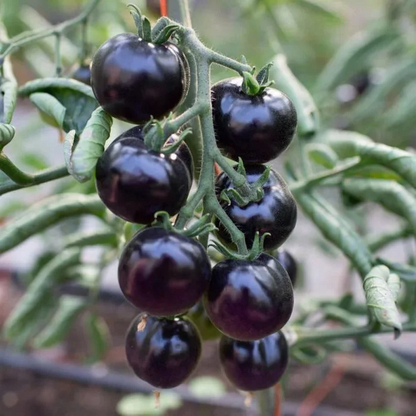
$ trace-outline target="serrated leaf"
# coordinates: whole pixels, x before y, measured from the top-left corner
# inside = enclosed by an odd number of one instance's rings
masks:
[[[331,169],[335,167],[338,161],[338,157],[334,151],[328,146],[324,144],[318,143],[314,143],[307,146],[307,153],[310,159],[315,163],[328,169]]]
[[[399,183],[387,180],[367,179],[362,179],[354,178],[345,180],[342,187],[350,194],[359,199],[379,203],[387,210],[396,214],[406,219],[416,236],[416,200],[415,196]]]
[[[2,227],[2,231],[0,235],[0,253],[3,253],[15,247],[27,239],[66,218],[86,214],[94,215],[98,217],[104,216],[105,208],[101,201],[97,195],[67,194],[61,194],[59,195],[50,197],[31,207],[15,218],[11,219]]]
[[[65,117],[66,111],[65,107],[53,96],[47,93],[32,93],[29,97],[33,104],[42,112],[51,118],[56,122],[59,127],[63,128],[64,124]]]
[[[397,148],[374,142],[366,136],[355,132],[336,130],[327,130],[320,135],[319,139],[332,147],[340,158],[347,158],[357,156],[361,157],[363,164],[378,164],[392,170],[398,174],[413,187],[416,188],[416,155]]]
[[[81,133],[94,110],[99,106],[90,87],[76,80],[63,78],[44,78],[39,80],[30,81],[19,89],[19,94],[26,97],[36,93],[45,93],[49,94],[59,101],[66,110],[65,117],[63,123],[63,129],[66,133],[74,129],[78,135]]]
[[[303,191],[294,193],[296,200],[304,212],[314,223],[324,236],[343,252],[357,269],[363,279],[372,268],[372,257],[370,252],[358,234],[354,231],[354,227],[345,219],[326,201],[322,200],[316,196]]]
[[[383,265],[379,265],[372,268],[365,278],[363,282],[367,305],[370,310],[378,322],[394,329],[399,335],[403,327],[401,326],[400,317],[395,301],[395,293],[393,294],[388,284],[388,281],[390,274],[389,268]]]
[[[71,132],[66,136],[64,149],[65,159],[69,172],[78,182],[84,182],[90,179],[93,175],[98,160],[104,151],[105,143],[110,135],[112,123],[112,117],[99,106],[92,114],[78,140],[74,147],[75,134]]]
[[[373,59],[374,55],[383,52],[394,44],[394,42],[399,40],[400,36],[397,31],[389,27],[383,27],[375,30],[361,32],[355,35],[346,42],[337,52],[325,67],[318,79],[314,90],[318,92],[327,91],[344,82],[364,68]]]
[[[285,93],[291,100],[296,109],[298,122],[297,132],[299,136],[308,136],[312,135],[319,130],[319,113],[313,98],[309,92],[299,80],[294,75],[288,65],[286,57],[279,53],[273,60],[273,66],[270,70],[270,76],[274,81],[275,87]]]
[[[225,386],[222,381],[215,377],[205,376],[201,377],[197,377],[189,382],[188,387],[190,391],[194,396],[199,397],[215,397],[213,398],[221,397],[226,394],[226,390]]]
[[[86,318],[85,324],[86,330],[88,336],[91,354],[92,361],[98,361],[102,359],[107,351],[109,347],[110,341],[110,335],[108,327],[104,319],[94,314],[89,314]]]
[[[33,344],[35,348],[49,348],[60,342],[65,338],[79,314],[84,310],[87,304],[85,299],[72,296],[62,296],[59,300],[58,308],[51,321],[44,329],[34,340]]]
[[[3,329],[7,338],[11,339],[17,336],[26,326],[31,325],[31,318],[35,315],[38,308],[41,308],[46,298],[51,296],[51,289],[55,283],[59,282],[62,278],[66,269],[80,262],[80,251],[77,249],[68,249],[55,257],[42,268],[38,275],[29,286],[26,293],[21,299],[8,318]]]

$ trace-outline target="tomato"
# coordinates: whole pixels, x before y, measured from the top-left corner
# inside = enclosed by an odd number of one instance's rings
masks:
[[[144,224],[151,223],[154,219],[154,214],[158,211],[165,211],[174,216],[185,203],[192,184],[192,160],[186,145],[182,144],[176,152],[168,156],[150,150],[145,146],[141,130],[133,129],[120,136],[107,148],[98,161],[96,167],[96,185],[98,194],[106,206],[116,215],[127,221]],[[139,130],[141,134],[136,134]]]
[[[72,72],[71,77],[72,78],[87,85],[91,85],[91,83],[90,79],[91,73],[90,66],[88,65],[81,65]]]
[[[277,259],[287,272],[291,280],[293,286],[295,286],[296,282],[297,274],[297,263],[295,259],[288,251],[284,250],[277,252],[276,259],[277,257]]]
[[[288,322],[293,310],[293,289],[289,277],[282,266],[278,271],[267,266],[267,262],[272,261],[272,257],[266,254],[262,254],[254,261],[238,260],[227,260],[219,263],[213,268],[211,281],[204,297],[204,303],[206,311],[213,324],[223,333],[231,338],[245,341],[256,340],[267,336],[279,330]]]
[[[124,295],[131,303],[142,311],[155,316],[170,316],[182,314],[195,305],[202,296],[209,283],[211,272],[210,261],[202,245],[193,239],[172,231],[168,231],[160,227],[151,227],[138,232],[127,245],[121,254],[118,271],[119,284]]]
[[[252,392],[269,388],[276,384],[281,378],[287,368],[288,362],[288,346],[285,337],[282,332],[277,332],[259,340],[253,341],[239,341],[223,336],[220,342],[220,360],[221,366],[226,376],[239,390]]]
[[[186,94],[188,85],[188,65],[184,56],[177,46],[171,43],[158,45],[147,42],[130,33],[124,33],[111,38],[100,47],[96,53],[92,62],[91,73],[91,83],[95,96],[102,107],[112,116],[136,124],[141,124],[147,121],[152,117],[159,119],[167,115],[179,104]]]
[[[264,163],[274,159],[287,149],[295,134],[297,123],[297,117],[295,107],[287,96],[277,89],[267,87],[261,95],[253,96],[245,94],[242,90],[242,78],[234,78],[219,82],[212,87],[212,104],[214,125],[217,143],[227,156],[236,160],[240,157],[246,163]]]
[[[187,379],[197,366],[201,353],[201,339],[195,326],[188,320],[176,318],[174,320],[160,319],[153,317],[147,317],[145,326],[143,330],[138,330],[138,326],[144,316],[141,314],[132,321],[127,333],[125,347],[128,363],[138,377],[155,387],[163,389],[176,387]]]
[[[247,245],[251,247],[257,230],[260,234],[269,233],[272,235],[266,237],[264,246],[265,250],[271,250],[280,246],[289,236],[295,227],[297,218],[297,209],[295,201],[287,185],[279,174],[271,169],[269,178],[263,187],[264,192],[264,196],[259,202],[253,202],[241,207],[232,199],[230,206],[224,201],[220,201],[223,208],[234,223],[245,235]],[[266,168],[264,165],[246,165],[247,180],[250,184],[255,182],[259,178]],[[216,183],[216,191],[219,200],[222,190],[234,188],[232,183],[225,173],[221,173],[217,178]],[[231,244],[231,237],[225,228],[217,221],[218,230],[216,234],[220,240],[226,244]]]

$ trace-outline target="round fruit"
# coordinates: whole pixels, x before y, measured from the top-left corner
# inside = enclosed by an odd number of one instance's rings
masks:
[[[149,120],[152,116],[157,119],[161,118],[169,114],[180,102],[187,92],[188,80],[188,66],[184,56],[175,44],[169,43],[158,45],[147,42],[130,33],[124,33],[111,38],[100,47],[94,57],[91,69],[91,82],[94,93],[101,106],[112,116],[135,124],[140,124]]]
[[[183,141],[179,147],[175,152],[175,153],[180,160],[185,164],[189,171],[191,176],[191,180],[193,180],[193,160],[192,155],[187,144]],[[118,138],[120,139],[123,138],[130,137],[138,139],[144,142],[143,126],[136,126],[121,134]],[[176,142],[179,138],[178,134],[174,134],[167,139],[165,146],[167,147],[172,144]]]
[[[215,340],[221,336],[221,334],[218,330],[212,323],[207,315],[204,307],[202,302],[198,302],[194,307],[189,310],[187,316],[195,325],[197,327],[203,341]]]
[[[224,201],[220,201],[223,208],[234,223],[245,235],[247,245],[251,248],[256,232],[261,234],[270,233],[270,236],[266,237],[264,247],[265,250],[272,250],[280,246],[289,236],[295,227],[297,218],[297,210],[295,201],[287,185],[279,174],[271,169],[269,178],[263,187],[264,192],[264,196],[259,202],[252,202],[244,206],[240,206],[232,199],[230,206]],[[259,178],[266,168],[264,165],[250,165],[246,167],[247,179],[250,184],[254,183]],[[221,190],[234,188],[233,184],[225,173],[221,173],[217,178],[216,185],[217,198],[220,199]],[[216,224],[218,228],[217,235],[220,240],[226,244],[231,244],[231,238],[227,230],[217,220]]]
[[[121,254],[118,271],[119,284],[123,293],[130,302],[142,311],[155,316],[170,316],[182,314],[195,305],[202,296],[208,285],[211,274],[211,268],[209,259],[202,245],[190,238],[157,226],[139,231],[127,245]]]
[[[296,261],[292,255],[287,251],[283,250],[284,251],[280,251],[277,255],[278,260],[287,272],[291,280],[293,286],[295,286],[296,282],[297,274],[297,265]]]
[[[81,65],[72,72],[71,77],[74,79],[87,85],[91,85],[91,83],[90,79],[91,73],[90,66],[88,65]]]
[[[267,262],[271,261],[271,256],[262,253],[257,259],[252,261],[240,260],[227,260],[219,263],[213,268],[211,281],[204,298],[205,308],[209,317],[214,325],[222,332],[231,338],[245,341],[256,340],[267,336],[281,329],[288,321],[293,310],[293,289],[289,277],[282,266],[279,271],[267,266]]]
[[[287,96],[277,89],[267,87],[261,95],[252,96],[245,94],[242,90],[242,78],[234,78],[219,82],[212,87],[212,95],[213,117],[217,143],[227,156],[236,160],[240,157],[246,163],[264,163],[274,159],[288,147],[292,140],[296,130],[297,118],[295,107]]]
[[[226,376],[238,389],[251,392],[270,388],[278,382],[286,370],[288,362],[288,346],[285,337],[281,332],[277,332],[257,341],[237,341],[224,336],[220,342],[220,362],[223,370]]]
[[[138,326],[145,315],[141,314],[132,321],[127,333],[125,345],[127,359],[130,366],[138,377],[157,388],[174,388],[186,380],[196,367],[201,354],[201,340],[197,330],[191,321],[178,318],[171,320],[146,317],[144,330],[139,330]]]
[[[165,211],[172,216],[176,214],[185,203],[192,184],[192,176],[188,160],[182,160],[179,154],[187,152],[179,148],[178,152],[168,155],[152,151],[147,148],[143,141],[134,136],[118,138],[107,148],[98,161],[96,167],[96,183],[98,194],[106,206],[116,215],[127,221],[143,224],[151,223],[154,219],[154,214],[159,211]]]

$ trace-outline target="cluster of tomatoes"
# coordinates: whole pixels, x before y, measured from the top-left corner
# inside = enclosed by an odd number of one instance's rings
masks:
[[[114,140],[99,159],[96,168],[96,183],[99,196],[110,211],[126,221],[145,225],[126,245],[120,257],[118,273],[120,287],[125,296],[140,312],[128,330],[125,347],[128,361],[137,376],[159,389],[175,387],[184,381],[196,367],[201,353],[201,334],[206,339],[221,336],[220,357],[225,374],[236,387],[247,392],[268,388],[279,380],[287,365],[288,349],[284,335],[279,331],[289,320],[293,307],[293,287],[288,273],[295,279],[297,265],[287,252],[271,255],[263,253],[253,260],[230,259],[219,262],[213,267],[205,249],[198,241],[175,229],[150,225],[159,210],[175,216],[186,202],[193,180],[193,163],[191,154],[184,141],[179,144],[177,135],[172,135],[158,152],[145,145],[143,124],[150,120],[163,118],[177,106],[187,93],[189,74],[186,59],[177,46],[171,43],[153,44],[131,34],[121,34],[109,40],[98,49],[91,66],[91,85],[99,103],[110,115],[137,125]],[[212,111],[218,147],[230,158],[244,160],[248,184],[255,184],[266,168],[262,163],[272,160],[287,148],[296,130],[296,112],[290,100],[278,90],[267,88],[258,95],[247,95],[242,88],[242,78],[220,82],[212,87]],[[265,242],[265,250],[271,253],[286,240],[296,224],[296,204],[281,176],[273,170],[262,185],[263,195],[261,199],[241,206],[234,199],[229,203],[221,199],[221,191],[235,187],[224,172],[217,177],[216,186],[217,197],[234,224],[244,233],[248,247],[252,244],[256,233],[270,233]],[[219,222],[216,237],[225,244],[233,245],[228,232]]]

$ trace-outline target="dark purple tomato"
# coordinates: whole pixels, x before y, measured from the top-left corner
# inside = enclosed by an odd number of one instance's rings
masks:
[[[297,218],[297,209],[295,201],[287,185],[279,174],[272,169],[269,178],[263,187],[264,192],[264,196],[259,202],[252,202],[244,206],[239,206],[233,199],[229,206],[225,201],[221,201],[221,205],[237,227],[245,234],[246,242],[250,248],[252,244],[257,231],[261,234],[268,233],[271,235],[265,238],[264,250],[272,250],[280,246],[289,236],[295,227]],[[266,168],[264,165],[246,165],[247,180],[250,184],[255,182],[259,178]],[[234,188],[233,184],[225,173],[221,173],[217,178],[216,183],[216,190],[218,199],[220,199],[221,190]],[[218,230],[216,234],[219,239],[226,244],[231,244],[231,237],[225,228],[217,221],[216,223]]]
[[[188,320],[177,318],[172,320],[147,317],[145,326],[142,331],[137,328],[143,317],[142,313],[132,321],[127,333],[125,347],[128,363],[138,377],[157,388],[164,389],[176,387],[187,379],[197,366],[201,353],[201,341],[200,336],[193,323]]]
[[[189,171],[191,175],[191,180],[193,180],[193,160],[192,155],[188,147],[185,142],[183,142],[179,147],[175,152],[175,153],[179,158],[185,164]],[[123,138],[128,137],[136,138],[144,142],[143,130],[143,126],[136,126],[126,131],[118,137],[119,139]],[[177,141],[180,137],[176,134],[171,135],[166,142],[166,146],[170,145]]]
[[[297,274],[297,265],[296,261],[292,255],[286,250],[283,250],[273,254],[267,263],[267,266],[272,268],[280,272],[281,268],[285,269],[292,283],[293,288],[295,286]]]
[[[219,82],[212,87],[212,101],[214,124],[217,143],[227,156],[236,160],[241,157],[245,163],[265,163],[276,158],[289,146],[295,134],[297,123],[297,116],[295,108],[290,99],[279,90],[272,88],[267,88],[260,95],[252,96],[245,94],[242,90],[242,78],[234,78]]]
[[[154,214],[158,211],[165,211],[172,216],[176,214],[185,203],[192,185],[192,174],[187,160],[183,161],[178,154],[187,152],[179,149],[178,153],[166,155],[149,150],[142,141],[135,137],[128,136],[116,139],[105,151],[97,162],[96,169],[96,185],[98,194],[105,205],[116,215],[129,222],[144,224],[151,223],[154,219]]]
[[[252,392],[269,388],[276,384],[281,378],[287,368],[288,362],[288,346],[285,337],[281,331],[270,335],[262,339],[254,341],[239,341],[223,336],[220,342],[220,362],[223,370],[226,376],[232,384],[240,390]]]
[[[100,47],[94,57],[91,69],[91,83],[95,96],[102,107],[112,116],[136,124],[141,124],[149,120],[152,116],[157,119],[161,118],[169,114],[181,101],[187,92],[188,82],[188,66],[184,56],[177,46],[171,43],[158,45],[147,42],[130,33],[124,33],[111,38]]]
[[[267,336],[279,330],[288,322],[293,310],[293,290],[290,279],[283,267],[278,271],[267,266],[271,256],[262,253],[257,259],[252,261],[240,260],[228,260],[218,263],[213,269],[210,284],[204,298],[204,303],[206,311],[213,324],[223,333],[231,338],[245,341],[256,340]]]
[[[151,227],[138,232],[123,250],[119,262],[118,275],[120,287],[125,296],[131,303],[142,311],[155,316],[172,316],[184,313],[198,302],[209,284],[211,273],[210,261],[202,245],[193,239],[159,227]]]
[[[91,85],[90,77],[91,73],[90,66],[88,65],[81,65],[72,72],[71,77],[72,78],[87,85]]]
[[[221,334],[218,330],[212,323],[207,315],[202,301],[200,301],[192,308],[188,312],[187,316],[195,325],[197,327],[203,341],[215,340],[221,336]]]

